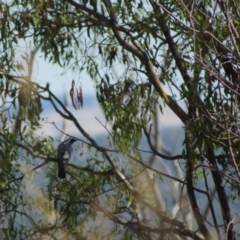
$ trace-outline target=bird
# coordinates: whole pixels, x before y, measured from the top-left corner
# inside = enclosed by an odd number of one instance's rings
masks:
[[[63,142],[58,145],[57,153],[58,161],[58,177],[61,179],[65,179],[66,174],[65,167],[65,166],[69,160],[71,156],[71,145],[77,140],[73,138],[71,138]]]

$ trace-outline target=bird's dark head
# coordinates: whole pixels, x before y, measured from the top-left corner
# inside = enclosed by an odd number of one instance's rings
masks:
[[[71,145],[72,144],[76,141],[78,140],[74,138],[71,138],[70,141]]]

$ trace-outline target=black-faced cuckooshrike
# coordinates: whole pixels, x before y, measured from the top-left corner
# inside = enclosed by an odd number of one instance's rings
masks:
[[[58,152],[58,176],[60,179],[64,179],[66,174],[65,170],[65,166],[69,160],[71,156],[71,145],[77,140],[73,138],[71,138],[59,144],[58,147],[57,154]]]

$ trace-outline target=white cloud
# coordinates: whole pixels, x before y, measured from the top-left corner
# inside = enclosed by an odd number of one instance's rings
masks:
[[[104,125],[105,123],[104,116],[102,111],[100,107],[97,102],[92,105],[88,107],[83,107],[82,109],[78,110],[73,109],[71,106],[68,108],[76,119],[77,119],[79,123],[86,132],[92,136],[101,134],[106,133],[106,131],[103,126],[99,123],[98,118]],[[70,135],[77,136],[81,135],[80,134],[80,133],[76,126],[72,122],[68,120],[64,120],[52,107],[52,111],[43,112],[42,116],[47,119],[44,124],[43,129],[39,130],[38,133],[39,135],[42,131],[44,136],[45,135],[49,135],[53,137],[59,136],[60,132],[59,131],[54,125],[55,124],[61,131],[63,127],[65,124],[64,132]]]
[[[75,110],[70,104],[68,108],[74,116],[85,131],[92,136],[100,135],[102,134],[106,134],[107,132],[103,125],[105,125],[106,121],[102,110],[97,100],[93,97],[94,100],[90,104],[86,103],[86,106],[79,110]],[[59,129],[62,129],[64,124],[65,124],[64,132],[71,135],[78,137],[82,135],[81,134],[74,124],[68,120],[64,120],[53,108],[48,106],[47,109],[48,111],[43,112],[42,116],[48,118],[44,125],[43,129],[38,131],[38,133],[44,132],[44,136],[49,136],[56,137],[60,136],[60,132],[52,123],[54,122]],[[182,122],[174,113],[169,107],[163,107],[163,113],[159,113],[159,119],[161,127],[168,126],[182,126]],[[179,105],[184,108],[184,104]]]

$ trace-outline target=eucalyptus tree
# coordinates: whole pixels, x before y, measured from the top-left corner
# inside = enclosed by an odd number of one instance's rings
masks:
[[[1,1],[1,109],[1,193],[1,230],[6,236],[35,239],[44,235],[59,239],[225,239],[237,239],[239,235],[238,213],[239,205],[239,131],[238,127],[239,109],[239,71],[238,67],[240,38],[240,7],[236,0],[197,1],[193,0],[167,1],[82,0],[48,1]],[[104,147],[85,131],[69,109],[56,96],[50,85],[43,86],[31,80],[33,60],[36,51],[41,52],[47,61],[80,73],[87,73],[95,83],[97,98],[103,110],[108,125],[103,125],[108,135],[109,147]],[[41,125],[42,101],[50,101],[59,116],[72,122],[78,130],[81,149],[89,149],[83,160],[68,164],[66,180],[55,183],[54,208],[48,194],[42,193],[41,204],[35,204],[41,200],[26,194],[27,171],[21,172],[21,168],[26,162],[31,168],[31,173],[42,167],[48,176],[57,162],[51,136],[44,138],[37,137],[35,132]],[[183,150],[176,155],[166,150],[159,144],[161,136],[159,132],[160,124],[159,113],[167,105],[182,123],[184,133]],[[16,47],[22,41],[30,42],[35,47],[27,60],[29,68],[27,76],[17,74],[22,65],[15,61]],[[83,103],[80,92],[73,86],[70,93],[75,108]],[[170,192],[165,202],[165,190],[166,184]],[[55,213],[55,218],[50,219],[49,212]],[[25,221],[25,225],[20,224],[20,219]],[[145,145],[139,144],[143,138]]]

